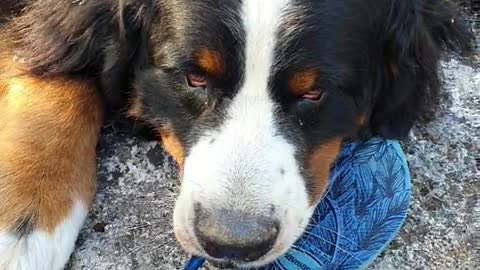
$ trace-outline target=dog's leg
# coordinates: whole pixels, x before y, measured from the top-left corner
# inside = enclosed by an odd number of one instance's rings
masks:
[[[60,270],[67,263],[95,192],[96,184],[96,163],[95,150],[102,119],[101,104],[91,84],[64,79],[38,79],[26,76],[11,76],[3,74],[0,69],[0,264],[0,270]]]

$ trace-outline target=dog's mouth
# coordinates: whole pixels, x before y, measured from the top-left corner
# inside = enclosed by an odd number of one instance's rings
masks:
[[[243,269],[247,268],[247,267],[246,263],[242,262],[230,261],[225,261],[213,259],[212,260],[208,260],[210,264],[219,269]]]
[[[196,255],[197,256],[205,258],[209,263],[217,268],[222,269],[248,269],[260,267],[266,265],[274,260],[284,252],[276,245],[270,249],[264,254],[258,258],[251,260],[247,258],[241,258],[233,256],[227,256],[223,258],[218,257],[214,257],[206,252],[205,247],[198,243],[197,237],[193,235],[189,235],[188,230],[182,232],[176,231],[176,237],[179,242],[187,253]],[[283,249],[287,249],[286,247]]]
[[[265,256],[255,261],[248,262],[240,260],[230,259],[225,259],[207,258],[208,263],[216,268],[221,269],[250,269],[254,268],[255,269],[269,264],[271,260],[265,258],[268,256]]]
[[[220,245],[213,241],[205,242],[205,235],[198,230],[195,230],[195,226],[192,219],[188,217],[189,210],[182,207],[181,201],[177,206],[177,210],[175,216],[175,232],[176,238],[186,252],[196,256],[205,258],[209,263],[218,268],[223,269],[255,269],[267,265],[271,263],[280,257],[292,247],[297,239],[305,230],[309,219],[310,213],[300,220],[300,224],[295,221],[295,226],[292,224],[287,226],[287,223],[282,223],[286,229],[279,231],[275,238],[276,240],[270,244],[265,246],[259,245],[243,247],[236,246],[237,241],[231,242],[224,242]],[[227,229],[219,230],[213,229],[217,233],[210,235],[221,237],[221,232]],[[242,224],[238,225],[232,224],[242,229]],[[250,238],[248,234],[244,237]],[[211,239],[216,241],[216,238]]]

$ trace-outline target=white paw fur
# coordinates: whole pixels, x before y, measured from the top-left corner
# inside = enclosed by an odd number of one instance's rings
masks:
[[[60,224],[56,228],[53,233],[37,230],[21,238],[9,232],[0,232],[0,270],[59,270],[63,269],[73,251],[76,240],[88,212],[88,209],[84,203],[77,200],[74,204],[69,216]]]

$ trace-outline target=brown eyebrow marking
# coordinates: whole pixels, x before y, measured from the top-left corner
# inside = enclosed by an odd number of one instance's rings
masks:
[[[195,53],[195,58],[197,65],[207,73],[214,76],[220,76],[224,74],[224,59],[221,53],[215,50],[207,48],[203,48]]]
[[[311,89],[317,81],[318,75],[315,69],[311,68],[304,71],[298,72],[290,79],[289,84],[290,91],[295,95],[302,95],[311,90],[313,89]]]
[[[358,115],[357,120],[357,122],[356,120],[358,126],[362,127],[366,125],[367,121],[367,119],[366,115],[362,113],[363,114]]]

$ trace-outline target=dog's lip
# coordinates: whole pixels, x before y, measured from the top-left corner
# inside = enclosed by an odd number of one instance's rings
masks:
[[[209,263],[213,265],[215,267],[221,269],[232,269],[236,267],[236,264],[232,262],[223,261],[209,260]]]
[[[221,269],[238,269],[238,268],[242,269],[242,267],[245,268],[246,262],[235,261],[231,260],[224,260],[212,259],[208,259],[209,263],[213,265],[215,267]]]
[[[255,269],[258,267],[267,265],[267,263],[264,263],[260,265],[258,263],[262,262],[265,257],[266,256],[264,256],[257,260],[253,261],[230,260],[226,259],[220,259],[214,258],[207,256],[205,256],[206,260],[212,265],[217,268],[222,269],[248,269],[253,267],[253,265]]]
[[[267,266],[270,262],[269,258],[271,257],[272,253],[278,250],[278,243],[275,244],[269,252],[258,259],[253,261],[246,261],[231,259],[220,259],[212,257],[205,253],[198,243],[193,244],[195,245],[190,245],[187,252],[192,255],[204,258],[208,263],[219,269],[245,269],[256,268],[260,267]],[[279,258],[278,254],[275,259]]]
[[[176,226],[175,232],[177,236],[177,239],[182,239],[189,243],[188,248],[184,246],[185,249],[190,255],[204,258],[206,261],[215,267],[221,269],[247,269],[254,265],[259,268],[258,264],[264,260],[272,250],[276,250],[274,246],[271,251],[257,260],[253,261],[230,260],[214,258],[205,253],[205,252],[198,242],[192,242],[193,239],[197,239],[194,237],[192,237],[188,231],[180,230]],[[265,263],[260,266],[267,265]],[[179,235],[176,233],[181,233]],[[181,243],[184,241],[180,241]]]

